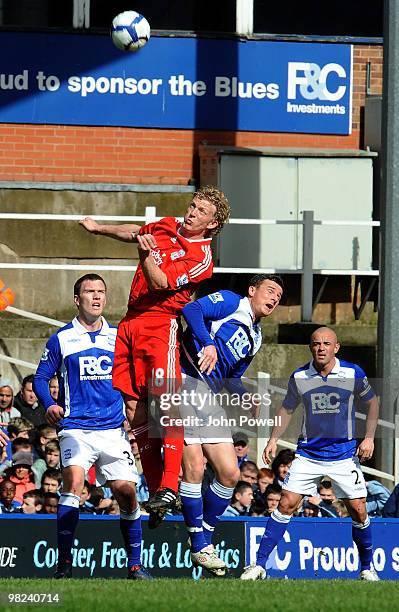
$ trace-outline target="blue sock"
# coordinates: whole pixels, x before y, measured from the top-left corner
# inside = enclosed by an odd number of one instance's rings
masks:
[[[360,571],[370,569],[373,554],[372,537],[370,521],[369,516],[364,523],[357,523],[352,521],[352,537],[358,549],[360,565]]]
[[[202,524],[203,516],[203,504],[201,490],[201,483],[189,483],[182,481],[179,490],[182,503],[182,510],[186,526],[188,530],[190,539],[192,552],[197,552],[208,545],[204,537]]]
[[[234,488],[226,487],[214,479],[213,481],[206,491],[204,498],[204,513],[203,522],[204,536],[207,544],[211,544],[215,527],[219,520],[219,516],[223,514],[230,502],[233,494]]]
[[[120,513],[120,528],[124,541],[126,553],[128,557],[128,567],[136,566],[141,564],[141,551],[142,539],[141,514],[139,505],[138,504],[131,514],[124,512],[121,508]]]
[[[259,565],[265,568],[269,555],[283,536],[289,523],[291,516],[283,515],[277,508],[271,515],[266,525],[265,531],[258,550],[256,560],[256,565]]]
[[[61,493],[57,511],[57,529],[58,557],[59,561],[66,561],[71,562],[72,560],[71,550],[75,531],[79,520],[79,507],[80,497],[71,493]]]

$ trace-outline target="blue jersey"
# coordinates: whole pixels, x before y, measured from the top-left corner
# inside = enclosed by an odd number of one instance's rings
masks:
[[[183,308],[182,313],[188,325],[183,337],[181,356],[181,364],[183,372],[195,378],[201,378],[206,381],[210,388],[217,393],[225,386],[229,391],[241,394],[249,392],[241,381],[241,377],[246,370],[262,343],[261,327],[259,322],[254,322],[252,310],[249,299],[229,291],[224,290],[209,295],[187,305]],[[218,360],[214,369],[210,375],[200,374],[198,368],[198,360],[202,353],[204,346],[215,345],[218,356]]]
[[[102,329],[96,332],[89,332],[76,318],[51,336],[46,345],[34,379],[34,389],[45,409],[57,403],[64,408],[64,417],[60,423],[61,427],[68,429],[107,430],[120,427],[125,419],[123,401],[120,393],[112,388],[112,370],[117,330],[102,319]],[[49,392],[48,382],[56,373],[60,387],[59,397],[56,403]]]
[[[370,401],[375,395],[363,370],[358,365],[336,359],[334,367],[327,377],[322,377],[311,362],[296,370],[290,377],[287,393],[282,406],[292,413],[302,401],[304,408],[304,413],[302,433],[298,441],[297,453],[307,458],[325,461],[333,461],[346,459],[352,457],[356,451],[355,424],[355,400],[366,402]]]

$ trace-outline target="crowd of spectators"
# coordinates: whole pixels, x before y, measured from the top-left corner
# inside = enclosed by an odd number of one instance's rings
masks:
[[[46,423],[44,408],[40,405],[32,388],[33,374],[23,379],[20,390],[15,394],[11,382],[0,378],[0,424],[10,439],[10,443],[0,454],[0,514],[22,513],[27,514],[56,514],[62,481],[60,461],[60,450],[56,428]],[[284,479],[295,456],[292,450],[282,449],[275,458],[270,468],[259,468],[250,456],[248,435],[244,432],[236,432],[232,438],[240,472],[240,479],[235,488],[230,504],[223,516],[269,516],[279,503]],[[305,498],[295,515],[305,517],[348,517],[345,505],[335,497],[331,481],[326,477],[319,483],[317,495]],[[109,488],[96,486],[95,473],[93,469],[88,472],[80,502],[80,512],[93,515],[108,514],[120,514],[118,505]],[[391,492],[377,480],[368,480],[366,506],[370,516],[399,517],[399,483]],[[137,445],[133,432],[129,429],[128,436],[140,477],[137,487],[138,500],[144,514],[148,493],[148,488],[143,474]],[[203,492],[208,487],[214,476],[212,468],[208,463],[205,470]],[[54,377],[49,385],[51,395],[57,401],[58,393],[58,381]]]

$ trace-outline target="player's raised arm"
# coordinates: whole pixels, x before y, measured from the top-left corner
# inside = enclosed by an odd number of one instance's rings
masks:
[[[357,450],[357,455],[361,461],[366,461],[372,457],[374,450],[374,439],[376,428],[378,423],[379,409],[379,405],[377,397],[375,396],[365,403],[368,407],[368,412],[366,422],[366,431],[364,439],[360,444]]]
[[[140,226],[136,224],[126,224],[116,225],[100,224],[90,217],[86,217],[78,222],[90,233],[106,236],[125,242],[137,242],[137,235],[140,230]]]

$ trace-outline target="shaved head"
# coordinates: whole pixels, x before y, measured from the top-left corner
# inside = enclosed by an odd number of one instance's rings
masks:
[[[332,370],[335,364],[335,356],[340,347],[336,334],[330,327],[322,326],[314,331],[310,340],[310,348],[313,358],[313,363],[316,369],[326,375]]]
[[[328,336],[335,344],[338,342],[337,336],[333,329],[330,328],[326,326],[321,326],[314,331],[311,336],[311,342],[312,342],[315,336],[318,335]]]

